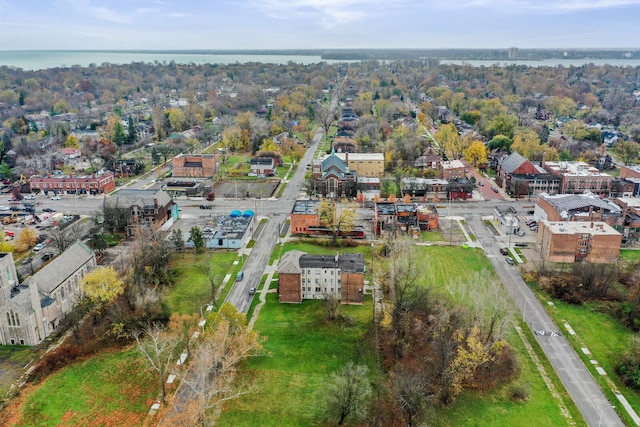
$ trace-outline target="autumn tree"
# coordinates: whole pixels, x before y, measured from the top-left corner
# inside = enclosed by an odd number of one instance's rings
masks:
[[[170,239],[174,247],[177,252],[182,252],[184,249],[185,244],[184,241],[183,234],[181,229],[173,229],[172,232]]]
[[[463,152],[463,142],[459,135],[455,124],[451,123],[440,126],[435,136],[435,139],[446,154],[449,160],[459,159]]]
[[[533,129],[519,129],[514,133],[513,142],[510,147],[511,152],[516,152],[520,154],[524,157],[530,160],[533,160],[538,158],[541,152],[540,140],[538,135]]]
[[[99,314],[120,295],[124,292],[124,284],[113,267],[109,266],[108,267],[100,266],[92,271],[85,274],[81,280],[81,286],[85,299],[96,314]]]
[[[616,143],[614,150],[618,158],[626,165],[631,165],[637,163],[640,152],[640,146],[637,142],[631,141],[621,141]]]
[[[466,149],[464,152],[465,158],[468,162],[472,163],[475,168],[478,164],[487,163],[487,149],[483,142],[478,140],[474,140]]]
[[[371,387],[368,376],[369,369],[364,365],[354,363],[350,361],[338,371],[332,374],[326,387],[324,395],[326,400],[326,412],[333,417],[337,418],[338,425],[343,425],[347,418],[361,419],[367,414],[367,406],[372,393]]]
[[[338,213],[337,210],[337,206],[333,201],[327,200],[322,200],[318,208],[319,222],[331,230],[334,244],[337,242],[337,237],[343,232],[349,232],[355,227],[356,211],[352,208],[347,206],[342,208]]]
[[[185,116],[182,110],[178,108],[173,108],[168,111],[168,119],[171,127],[173,131],[178,132],[185,130],[186,122]]]
[[[65,141],[64,146],[65,147],[67,147],[79,149],[80,147],[78,139],[73,135],[69,135]]]
[[[175,361],[177,354],[177,348],[180,341],[162,325],[158,323],[144,325],[141,329],[133,331],[132,335],[136,342],[139,351],[147,362],[151,369],[156,373],[162,401],[164,401],[166,396],[166,379],[170,367]]]
[[[28,227],[23,229],[22,229],[16,241],[15,248],[15,252],[25,252],[35,246],[37,242],[38,238],[38,234],[35,229]]]
[[[240,313],[229,303],[225,303],[218,312],[213,312],[209,314],[204,333],[200,335],[201,341],[194,352],[192,361],[188,369],[181,373],[183,383],[186,387],[190,396],[186,399],[177,399],[174,411],[175,415],[169,416],[166,421],[170,423],[160,425],[177,425],[174,419],[181,419],[181,425],[208,424],[210,419],[210,411],[224,402],[239,397],[252,391],[252,385],[237,378],[238,365],[247,358],[262,353],[262,340],[257,332],[249,330],[246,324],[246,317]],[[185,419],[184,415],[188,415],[189,419]]]

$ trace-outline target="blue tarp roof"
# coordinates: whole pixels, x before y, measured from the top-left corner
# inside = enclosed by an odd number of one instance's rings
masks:
[[[231,217],[238,217],[242,215],[242,212],[239,210],[233,210],[230,214]]]
[[[241,215],[244,217],[251,217],[255,215],[254,211],[252,210],[245,210],[243,214]]]

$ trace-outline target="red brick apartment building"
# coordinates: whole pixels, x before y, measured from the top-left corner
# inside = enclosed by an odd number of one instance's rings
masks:
[[[591,222],[541,221],[538,236],[538,241],[542,258],[547,261],[554,262],[570,263],[584,261],[595,263],[609,263],[618,262],[622,235],[606,223],[602,222]]]

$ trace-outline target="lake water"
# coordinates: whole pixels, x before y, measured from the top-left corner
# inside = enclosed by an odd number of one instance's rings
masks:
[[[222,64],[256,62],[264,63],[285,64],[289,62],[308,64],[323,62],[332,63],[350,61],[335,61],[323,60],[320,55],[287,55],[253,54],[221,54],[168,52],[106,51],[35,51],[0,51],[0,66],[10,66],[30,70],[37,70],[46,68],[80,66],[86,67],[92,64],[98,66],[106,63],[118,65],[135,62],[152,63],[174,62],[181,64]]]
[[[92,64],[98,66],[105,63],[117,65],[135,62],[152,63],[174,62],[181,64],[222,64],[254,62],[280,64],[292,62],[301,64],[351,62],[358,61],[345,61],[325,60],[319,55],[305,55],[283,54],[212,53],[147,51],[65,51],[31,50],[29,51],[0,51],[0,66],[8,66],[31,70],[36,70],[57,67],[88,66]],[[593,59],[572,60],[568,59],[553,59],[540,61],[514,60],[441,60],[441,64],[454,64],[458,65],[467,64],[475,67],[486,66],[524,65],[534,67],[545,66],[554,67],[561,65],[565,67],[574,66],[579,66],[590,63],[597,65],[610,65],[624,67],[629,66],[633,67],[640,66],[640,59],[611,59],[607,60]]]

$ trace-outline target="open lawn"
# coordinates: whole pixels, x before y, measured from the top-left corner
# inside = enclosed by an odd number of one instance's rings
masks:
[[[624,260],[636,261],[640,261],[640,250],[632,249],[621,249],[620,252],[620,258]]]
[[[322,390],[329,374],[335,371],[348,360],[363,360],[371,369],[371,383],[376,384],[374,356],[371,346],[372,338],[367,333],[371,323],[371,300],[367,299],[364,306],[341,306],[342,313],[359,320],[350,326],[328,324],[323,321],[322,301],[305,301],[301,304],[278,304],[276,294],[269,294],[255,326],[261,334],[268,337],[264,350],[270,355],[249,360],[243,367],[243,376],[256,379],[256,391],[239,399],[228,403],[216,425],[223,426],[278,426],[329,425],[321,404]],[[562,395],[562,403],[573,416],[572,420],[566,419],[559,408],[559,402],[552,397],[538,369],[513,328],[509,339],[520,360],[520,375],[513,383],[486,393],[465,392],[461,395],[452,407],[435,409],[429,418],[429,425],[450,426],[506,425],[515,426],[585,426],[575,406],[565,395],[561,384],[544,358],[542,362],[550,379]],[[459,280],[471,279],[473,274],[482,271],[492,276],[494,272],[482,251],[457,247],[433,247],[415,246],[415,259],[425,265],[424,284],[433,284],[440,292],[453,276]],[[303,243],[286,243],[283,252],[296,249],[312,253],[332,253],[335,249],[318,247]],[[510,400],[509,393],[514,385],[524,388],[529,396],[526,401],[517,403]],[[533,337],[525,334],[540,358],[542,354]],[[355,250],[370,250],[368,245]]]
[[[101,354],[86,361],[74,364],[52,375],[36,388],[23,391],[22,397],[23,403],[13,416],[10,422],[2,425],[29,426],[138,426],[142,425],[151,404],[157,396],[157,387],[155,378],[150,372],[135,348],[124,351],[114,351]]]
[[[538,293],[539,297],[553,318],[592,374],[618,410],[619,413],[628,425],[634,425],[631,419],[621,408],[602,375],[598,374],[590,360],[596,359],[599,366],[605,370],[609,379],[613,380],[619,390],[625,397],[636,411],[640,413],[640,394],[624,386],[618,381],[615,372],[615,366],[621,354],[631,347],[633,339],[638,337],[614,318],[599,311],[597,306],[592,303],[581,306],[570,305],[554,300],[552,306],[548,306],[549,299],[542,293]],[[569,334],[563,325],[567,322],[576,334],[574,335]],[[584,347],[588,348],[592,355],[587,356],[580,350]]]
[[[322,389],[329,375],[337,370],[350,360],[367,364],[373,374],[375,363],[372,340],[364,339],[371,325],[372,308],[370,299],[362,306],[340,306],[340,312],[352,320],[350,324],[324,322],[323,301],[305,301],[301,304],[278,304],[276,294],[269,294],[254,328],[269,338],[264,345],[266,355],[254,358],[243,364],[243,376],[256,378],[256,391],[228,404],[216,425],[221,426],[304,426],[321,424],[325,416],[321,403]]]
[[[239,268],[232,263],[238,259],[236,252],[222,250],[213,252],[207,252],[200,254],[189,253],[177,254],[173,256],[171,263],[174,269],[175,284],[168,289],[165,295],[165,301],[171,313],[188,314],[197,313],[204,304],[211,302],[211,289],[209,279],[210,264],[213,268],[215,283],[220,286],[226,274],[234,274]],[[224,289],[218,293],[220,302],[226,293]],[[230,280],[228,284],[234,281]]]

